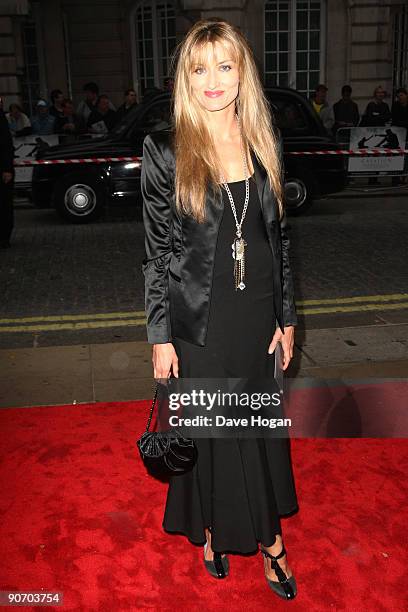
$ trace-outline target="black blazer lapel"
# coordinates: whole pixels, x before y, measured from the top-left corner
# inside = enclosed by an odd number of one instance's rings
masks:
[[[267,229],[270,229],[272,223],[277,220],[275,212],[276,204],[274,193],[269,187],[269,182],[266,170],[259,162],[254,152],[251,149],[251,157],[254,169],[254,173],[263,216]]]
[[[258,161],[256,155],[252,149],[250,151],[252,163],[254,168],[255,179],[257,184],[259,198],[262,205],[263,196],[263,192],[267,176],[266,170],[264,168]]]

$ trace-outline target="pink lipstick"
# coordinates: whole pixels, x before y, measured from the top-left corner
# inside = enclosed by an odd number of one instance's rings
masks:
[[[216,98],[223,94],[225,92],[221,91],[205,91],[205,95],[208,97],[212,98]]]

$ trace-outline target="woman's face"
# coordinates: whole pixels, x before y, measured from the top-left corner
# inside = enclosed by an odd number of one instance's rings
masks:
[[[210,112],[218,111],[223,109],[233,103],[238,95],[239,83],[238,66],[218,41],[213,46],[210,42],[206,44],[203,64],[193,64],[190,76],[190,82],[193,94],[202,108]]]

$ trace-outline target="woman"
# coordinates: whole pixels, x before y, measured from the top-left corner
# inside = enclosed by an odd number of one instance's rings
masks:
[[[375,88],[373,95],[373,100],[369,102],[363,115],[360,122],[360,126],[374,126],[372,127],[384,126],[391,121],[391,113],[388,104],[384,100],[386,93],[384,89],[380,86]]]
[[[7,118],[9,126],[11,132],[14,137],[26,136],[31,134],[31,123],[28,117],[22,111],[21,107],[17,104],[14,103],[9,105],[9,113],[7,114]]]
[[[273,352],[278,341],[282,344],[285,370],[292,357],[296,317],[286,235],[281,227],[282,195],[279,145],[274,136],[270,115],[251,51],[246,40],[236,28],[223,21],[214,19],[197,22],[179,46],[173,91],[174,127],[147,136],[144,141],[141,183],[144,206],[146,258],[143,263],[145,280],[148,341],[153,345],[154,378],[181,377],[201,378],[220,377],[272,377],[274,368]],[[268,584],[281,597],[291,600],[296,594],[296,583],[286,559],[279,516],[298,509],[286,439],[235,439],[195,439],[199,457],[193,470],[170,480],[163,525],[167,532],[184,533],[192,543],[204,544],[204,567],[217,579],[229,574],[228,552],[245,554],[256,551],[260,542]]]

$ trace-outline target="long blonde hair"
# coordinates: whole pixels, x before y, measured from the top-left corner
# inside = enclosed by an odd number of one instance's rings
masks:
[[[267,173],[270,188],[274,193],[278,203],[280,217],[283,213],[283,191],[281,179],[281,171],[277,140],[273,129],[271,108],[265,96],[251,48],[242,33],[228,22],[216,18],[201,20],[195,23],[175,50],[173,62],[177,59],[172,96],[172,103],[174,115],[174,144],[176,164],[175,185],[175,198],[177,209],[181,212],[189,214],[199,222],[205,221],[206,188],[211,185],[220,195],[221,189],[219,182],[219,161],[210,132],[205,119],[205,113],[191,94],[190,77],[193,65],[199,64],[206,43],[220,42],[238,66],[239,80],[239,93],[235,102],[236,110],[240,120],[244,150],[252,149]]]

